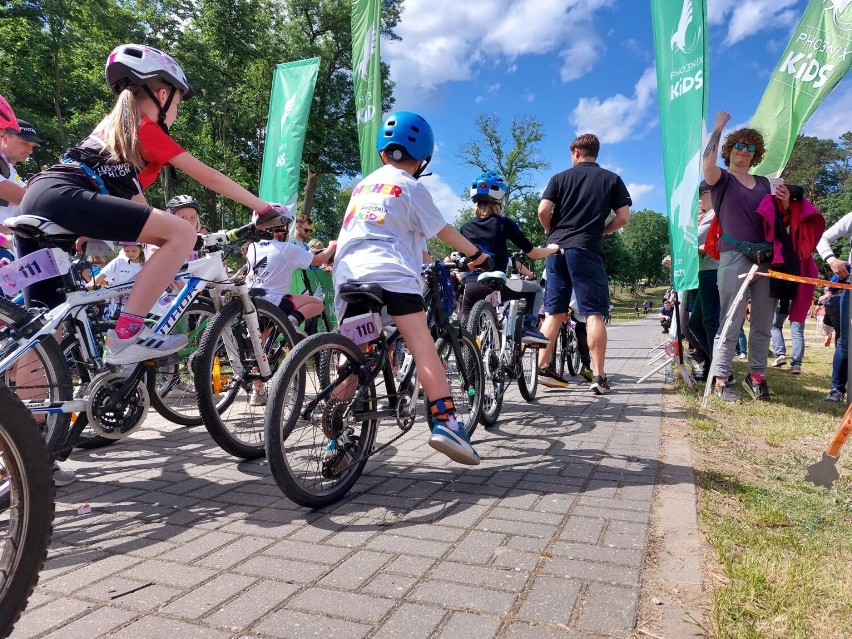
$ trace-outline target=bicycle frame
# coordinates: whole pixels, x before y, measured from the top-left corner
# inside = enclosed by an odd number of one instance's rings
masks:
[[[44,339],[53,339],[54,332],[68,319],[73,323],[73,333],[80,344],[84,363],[102,369],[101,350],[95,340],[86,308],[129,294],[136,281],[132,280],[123,284],[104,289],[68,292],[65,303],[35,318],[20,330],[21,336],[13,335],[15,350],[0,360],[0,374],[4,373],[28,351]],[[206,255],[185,265],[174,279],[186,281],[186,285],[177,293],[153,328],[155,332],[166,334],[175,326],[191,303],[204,289],[212,288],[214,305],[218,310],[223,289],[233,290],[242,301],[250,338],[257,360],[259,374],[263,377],[271,376],[270,366],[262,345],[259,321],[246,284],[228,282],[221,251],[212,251]],[[56,414],[86,411],[87,398],[57,402],[25,402],[31,413]],[[224,237],[224,232],[206,236],[205,242],[215,242],[213,246],[223,243],[218,236]],[[238,353],[238,346],[229,339],[224,345],[229,355]],[[35,332],[27,329],[37,325],[39,320],[45,322]],[[235,355],[231,361],[240,362],[239,356]],[[14,344],[7,343],[5,351]]]

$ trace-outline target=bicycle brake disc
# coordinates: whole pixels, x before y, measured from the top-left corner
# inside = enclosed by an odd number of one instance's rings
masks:
[[[95,433],[106,438],[115,440],[124,438],[139,428],[146,417],[150,403],[149,395],[144,383],[138,383],[127,397],[112,400],[112,396],[127,379],[122,373],[105,372],[98,375],[89,384],[86,410],[90,426]]]

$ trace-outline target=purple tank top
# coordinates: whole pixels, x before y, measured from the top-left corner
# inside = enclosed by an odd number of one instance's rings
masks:
[[[762,218],[756,211],[763,197],[770,193],[769,180],[762,176],[755,176],[756,184],[753,189],[749,189],[727,171],[723,169],[719,182],[711,186],[711,196],[714,208],[723,232],[741,241],[758,242],[766,241]],[[734,247],[720,239],[719,246],[720,252],[736,250]]]

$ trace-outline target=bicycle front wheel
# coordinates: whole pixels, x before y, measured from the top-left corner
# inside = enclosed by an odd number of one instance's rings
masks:
[[[52,524],[54,513],[54,487],[51,461],[34,419],[22,402],[6,387],[0,385],[0,493],[3,503],[0,507],[0,637],[8,637],[35,587],[45,560],[52,533]]]
[[[15,392],[26,406],[69,401],[73,398],[73,390],[68,366],[58,343],[51,337],[43,337],[39,342],[6,370],[0,373],[0,381]],[[12,336],[18,328],[30,323],[34,318],[28,311],[5,299],[0,299],[0,359],[19,349]],[[61,448],[70,427],[71,413],[58,413],[47,415],[37,415],[36,421],[50,452],[54,452]]]
[[[473,305],[469,314],[467,329],[477,342],[481,353],[484,377],[483,382],[482,407],[478,421],[487,427],[494,425],[497,421],[502,408],[504,385],[504,376],[500,359],[501,343],[501,335],[494,306],[486,300],[480,300]]]
[[[194,378],[200,415],[210,435],[223,450],[236,457],[250,460],[264,455],[264,412],[267,400],[269,379],[262,379],[258,371],[257,358],[251,343],[241,301],[235,300],[223,307],[204,331],[193,366]],[[274,372],[297,340],[297,335],[283,311],[276,306],[262,299],[253,299],[259,321],[264,352],[269,361],[270,369]]]
[[[461,358],[457,357],[450,338],[439,338],[436,342],[436,348],[445,370],[456,409],[456,419],[464,424],[466,433],[470,437],[476,429],[482,408],[484,375],[480,353],[474,338],[467,330],[461,330],[458,337]],[[431,416],[429,410],[429,403],[431,399],[427,397],[425,404],[427,424],[431,424]]]
[[[272,476],[286,496],[303,507],[320,508],[337,502],[350,490],[360,476],[376,439],[377,419],[357,419],[358,412],[376,410],[376,386],[372,380],[360,399],[355,399],[357,381],[355,377],[365,362],[365,356],[351,340],[337,334],[327,333],[308,337],[298,344],[285,359],[272,381],[265,427],[266,456]]]
[[[192,302],[169,334],[186,334],[189,343],[180,351],[167,357],[156,360],[156,365],[148,375],[148,390],[152,407],[164,418],[174,423],[186,426],[198,426],[204,422],[200,413],[192,371],[192,363],[199,349],[201,337],[216,313],[212,300],[199,297]]]

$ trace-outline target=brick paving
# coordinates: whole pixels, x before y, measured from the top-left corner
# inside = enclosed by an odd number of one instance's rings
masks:
[[[661,376],[639,386],[633,384],[646,370],[648,348],[661,341],[657,322],[647,320],[609,328],[608,370],[614,393],[595,398],[581,382],[564,391],[540,388],[536,403],[526,404],[514,388],[508,393],[498,427],[477,430],[473,439],[484,463],[473,469],[454,464],[428,447],[423,423],[372,462],[346,499],[320,512],[297,507],[280,493],[262,461],[241,463],[220,450],[202,428],[181,428],[152,413],[141,430],[129,439],[96,451],[76,451],[67,465],[78,472],[79,481],[58,491],[55,534],[41,581],[12,637],[135,638],[167,637],[360,638],[368,637],[541,639],[555,637],[629,637],[634,628],[660,448]],[[92,514],[76,515],[79,505],[90,503]]]

